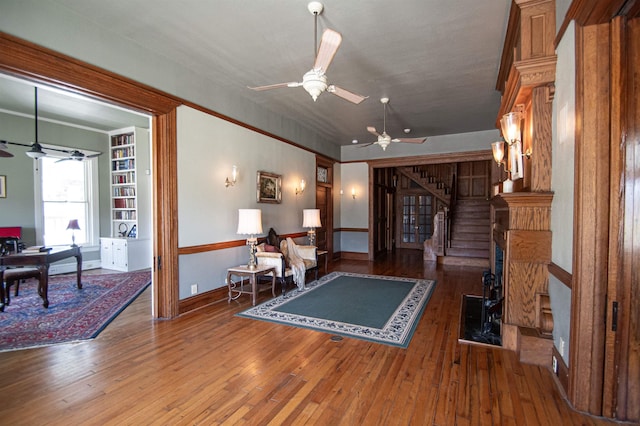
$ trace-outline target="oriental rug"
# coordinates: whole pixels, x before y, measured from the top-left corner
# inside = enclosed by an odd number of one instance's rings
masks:
[[[104,328],[151,283],[151,271],[147,270],[126,273],[104,274],[82,274],[83,289],[77,289],[75,274],[49,277],[49,286],[48,290],[49,308],[42,307],[42,300],[37,291],[37,281],[31,278],[20,284],[19,296],[14,296],[14,286],[11,287],[11,302],[0,314],[0,351],[14,350],[72,342],[95,338]]]
[[[369,275],[341,272],[333,272],[307,285],[307,289],[302,291],[295,290],[284,296],[279,296],[236,315],[243,317],[274,322],[299,327],[406,348],[410,341],[416,326],[435,287],[435,281],[400,277]]]

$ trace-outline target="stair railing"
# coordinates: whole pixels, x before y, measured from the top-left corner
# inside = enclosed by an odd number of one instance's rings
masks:
[[[457,184],[456,173],[454,172],[451,176],[451,185],[450,202],[449,209],[446,220],[446,246],[447,248],[451,247],[452,223],[455,216],[455,212],[457,203]]]

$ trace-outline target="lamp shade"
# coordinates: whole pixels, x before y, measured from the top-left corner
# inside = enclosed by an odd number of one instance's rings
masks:
[[[500,120],[501,124],[502,134],[506,141],[510,145],[516,141],[521,141],[520,129],[522,117],[522,114],[518,112],[511,112],[504,115]]]
[[[317,228],[321,227],[320,213],[320,209],[303,209],[303,227],[308,228]]]
[[[261,209],[238,209],[239,215],[237,234],[243,234],[252,235],[261,234],[263,231],[262,227],[261,214]]]
[[[504,142],[502,141],[496,141],[491,144],[492,146],[492,150],[494,159],[496,163],[501,164],[504,158]]]
[[[68,224],[67,228],[65,229],[70,230],[80,230],[79,224],[77,219],[71,219]]]

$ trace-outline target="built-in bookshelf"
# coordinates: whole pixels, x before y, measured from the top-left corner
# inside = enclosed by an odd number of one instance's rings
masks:
[[[149,145],[148,130],[133,127],[111,132],[110,137],[111,206],[111,237],[141,238],[149,235],[149,227],[150,221],[144,220],[149,214],[149,204],[148,200],[150,192],[149,171]]]
[[[151,183],[149,130],[134,127],[130,127],[110,132],[110,235],[101,239],[101,256],[103,268],[125,271],[151,267]]]

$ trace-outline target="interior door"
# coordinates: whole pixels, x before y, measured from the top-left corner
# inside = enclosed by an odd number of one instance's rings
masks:
[[[399,199],[398,208],[399,212],[398,217],[398,227],[397,234],[398,238],[397,245],[400,248],[418,249],[422,250],[424,241],[430,237],[432,232],[432,220],[433,200],[432,196],[424,194],[400,194]]]
[[[327,235],[328,213],[328,201],[331,197],[331,188],[323,185],[318,185],[316,191],[316,207],[320,212],[320,218],[322,226],[321,228],[316,228],[316,244],[319,250],[327,250]]]

